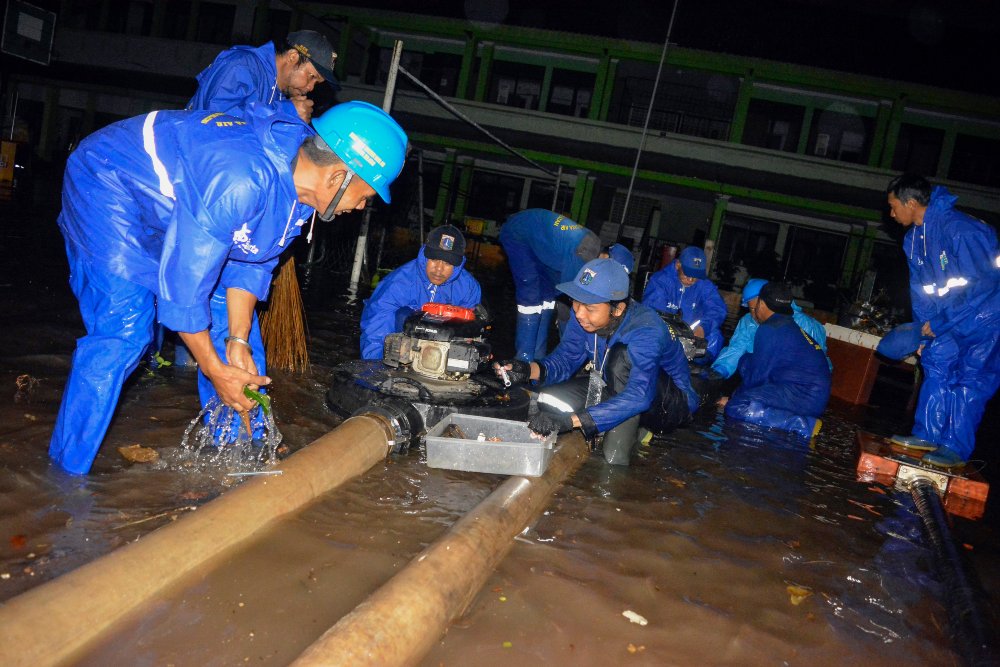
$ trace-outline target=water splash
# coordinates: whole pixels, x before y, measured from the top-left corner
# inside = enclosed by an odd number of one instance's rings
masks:
[[[278,462],[277,451],[283,437],[275,422],[273,410],[265,412],[258,404],[245,415],[240,415],[237,411],[221,402],[218,397],[213,397],[190,423],[186,429],[181,441],[181,449],[187,457],[236,471],[254,470],[264,465],[272,465]],[[258,437],[253,437],[256,430]]]

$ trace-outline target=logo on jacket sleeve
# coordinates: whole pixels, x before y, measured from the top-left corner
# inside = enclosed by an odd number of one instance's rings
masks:
[[[258,254],[258,247],[251,242],[248,225],[245,222],[242,227],[234,232],[233,239],[233,244],[246,254]]]

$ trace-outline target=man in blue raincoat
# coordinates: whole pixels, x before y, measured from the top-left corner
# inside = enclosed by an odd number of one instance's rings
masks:
[[[212,64],[198,75],[198,89],[186,108],[190,110],[207,110],[218,111],[241,118],[250,103],[258,103],[300,118],[307,123],[312,119],[313,102],[307,97],[317,84],[326,81],[337,90],[338,86],[333,73],[336,55],[325,36],[309,29],[288,34],[285,48],[279,53],[272,41],[258,47],[235,46],[220,53]]]
[[[727,315],[726,305],[714,283],[707,279],[707,260],[703,250],[693,246],[687,246],[676,261],[653,274],[649,279],[643,295],[643,303],[661,313],[680,313],[682,318],[691,328],[696,337],[705,339],[707,344],[705,356],[699,359],[698,363],[707,364],[712,362],[723,347],[724,339],[721,329]]]
[[[629,280],[622,264],[610,258],[599,258],[586,263],[572,280],[559,284],[558,289],[573,300],[573,312],[559,345],[547,357],[529,363],[519,359],[504,361],[496,366],[497,375],[505,368],[512,382],[531,382],[540,388],[538,400],[540,411],[529,422],[530,428],[537,433],[564,432],[578,427],[588,439],[604,432],[603,453],[606,461],[614,465],[627,465],[640,440],[639,427],[658,432],[667,432],[687,422],[699,405],[699,397],[692,388],[687,360],[680,342],[656,312],[628,297]],[[590,377],[573,377],[585,364],[591,367]]]
[[[515,357],[528,362],[546,355],[549,331],[555,311],[558,283],[572,280],[584,263],[597,257],[601,250],[601,242],[595,234],[567,217],[544,209],[527,209],[509,217],[500,230],[499,239],[504,249],[513,276],[517,306],[517,320],[515,334]]]
[[[151,340],[154,320],[177,332],[198,361],[203,406],[216,392],[223,403],[241,412],[254,407],[242,391],[270,382],[264,374],[264,352],[253,306],[266,297],[278,258],[316,209],[326,221],[343,212],[362,208],[375,193],[389,202],[389,186],[403,166],[407,141],[405,133],[386,113],[367,103],[352,102],[335,107],[309,125],[267,109],[252,109],[242,120],[215,112],[158,111],[110,125],[85,139],[69,158],[64,176],[63,209],[57,221],[65,238],[72,289],[77,296],[87,333],[78,342],[48,453],[70,473],[88,473],[111,419],[123,384]]]
[[[450,224],[432,229],[416,258],[394,270],[381,280],[370,298],[366,300],[361,319],[361,355],[363,359],[383,359],[383,341],[388,334],[402,331],[406,317],[429,303],[448,304],[472,309],[479,305],[481,300],[481,289],[479,283],[465,268],[465,239],[460,230]]]
[[[930,452],[922,460],[944,467],[958,467],[966,462],[975,449],[975,434],[987,403],[1000,385],[1000,250],[994,228],[955,209],[956,197],[943,187],[933,187],[922,175],[904,174],[891,181],[886,192],[892,219],[908,229],[902,245],[908,259],[913,320],[921,326],[921,334],[930,340],[921,350],[921,362],[925,376],[920,392],[911,436],[893,436],[894,442]]]
[[[727,345],[719,354],[710,369],[723,378],[729,378],[735,373],[740,359],[746,352],[753,352],[753,344],[758,325],[751,312],[747,312],[739,321]],[[826,352],[826,331],[822,324],[802,311],[801,307],[793,301],[791,305],[793,311],[792,318],[801,329]],[[765,279],[751,278],[743,288],[741,306],[752,310],[763,286],[769,282]]]
[[[810,440],[822,427],[820,417],[828,401],[831,387],[831,370],[821,346],[793,320],[792,295],[786,284],[768,282],[751,305],[751,314],[759,325],[754,338],[753,351],[742,355],[737,366],[742,382],[729,398],[718,401],[729,418],[793,433]]]

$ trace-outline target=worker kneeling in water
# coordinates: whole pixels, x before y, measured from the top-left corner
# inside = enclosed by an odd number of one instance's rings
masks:
[[[407,317],[428,303],[442,303],[472,309],[480,304],[482,290],[477,280],[465,269],[465,239],[460,230],[449,224],[432,229],[417,258],[394,270],[381,280],[371,297],[366,300],[361,319],[361,355],[363,359],[382,360],[384,339],[388,334],[402,331]]]
[[[788,286],[770,281],[762,287],[759,294],[750,304],[751,314],[759,326],[754,336],[753,351],[743,355],[737,365],[742,382],[730,398],[719,401],[727,417],[765,427],[789,431],[807,439],[817,434],[821,426],[820,417],[829,399],[831,384],[831,371],[821,346],[793,320],[792,296]]]
[[[573,311],[562,340],[552,353],[538,361],[509,360],[494,366],[499,377],[506,373],[512,383],[529,381],[541,387],[538,398],[539,412],[529,420],[529,428],[538,433],[565,432],[578,427],[589,440],[604,432],[603,454],[609,464],[627,465],[640,440],[639,426],[654,432],[667,432],[686,422],[698,407],[699,399],[691,386],[687,361],[681,344],[655,311],[628,297],[629,281],[624,267],[610,258],[589,260],[571,281],[560,283],[556,288],[573,299]],[[589,366],[589,377],[573,377],[585,363]]]

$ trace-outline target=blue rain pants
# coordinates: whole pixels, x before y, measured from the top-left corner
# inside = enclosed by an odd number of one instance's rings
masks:
[[[539,261],[530,247],[513,240],[505,240],[504,247],[514,280],[515,296],[518,310],[515,333],[515,354],[517,359],[521,359],[529,362],[546,356],[549,330],[553,319],[556,300],[558,293],[555,286],[559,278],[554,271]]]

